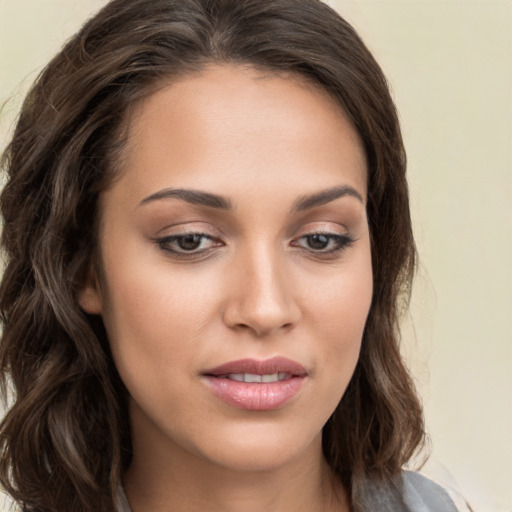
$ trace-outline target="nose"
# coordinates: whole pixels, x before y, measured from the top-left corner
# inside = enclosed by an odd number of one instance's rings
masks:
[[[223,313],[224,324],[233,329],[247,331],[258,337],[270,336],[280,331],[293,328],[301,319],[301,310],[293,291],[294,285],[287,269],[286,261],[273,254],[270,250],[261,250],[240,255],[230,270],[231,275],[227,276],[228,296]]]

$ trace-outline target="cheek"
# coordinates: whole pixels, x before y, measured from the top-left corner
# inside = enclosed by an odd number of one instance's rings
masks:
[[[371,261],[369,249],[359,258],[354,260],[353,264],[349,265],[333,275],[323,292],[316,293],[314,297],[309,296],[311,323],[309,328],[314,332],[322,347],[321,352],[322,356],[318,368],[328,379],[333,390],[342,394],[349,382],[358,360],[363,334],[372,300],[373,284]]]
[[[195,340],[189,335],[206,311],[205,295],[200,293],[192,283],[169,275],[156,265],[138,265],[135,258],[130,265],[130,258],[126,257],[116,265],[110,265],[108,288],[104,296],[103,317],[114,357],[121,373],[136,373],[138,377],[147,375],[147,381],[155,371],[155,366],[169,367],[170,364],[183,367],[185,363],[185,349],[190,350]],[[185,333],[189,333],[185,344]]]

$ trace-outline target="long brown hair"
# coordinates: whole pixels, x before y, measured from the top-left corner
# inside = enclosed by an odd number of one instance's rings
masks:
[[[126,392],[113,363],[101,318],[85,314],[77,302],[77,291],[95,254],[99,193],[107,187],[116,172],[122,172],[123,122],[130,105],[164,80],[199,70],[208,63],[237,63],[300,76],[326,89],[343,107],[363,141],[368,163],[368,213],[372,246],[374,293],[358,364],[345,395],[323,430],[324,456],[349,491],[354,512],[370,509],[376,487],[399,491],[400,470],[424,440],[422,410],[410,378],[400,356],[398,322],[400,310],[407,300],[415,263],[405,172],[406,160],[397,116],[383,72],[351,26],[320,0],[113,0],[84,25],[42,72],[26,98],[12,139],[1,160],[8,179],[0,198],[4,224],[2,244],[6,266],[0,289],[0,315],[3,325],[0,358],[4,395],[11,389],[13,401],[0,426],[0,482],[26,512],[114,511],[120,477],[129,463],[131,447]]]

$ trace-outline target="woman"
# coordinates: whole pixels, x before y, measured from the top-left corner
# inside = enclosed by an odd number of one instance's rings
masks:
[[[0,353],[5,389],[12,384],[15,399],[1,426],[2,451],[0,474],[3,485],[25,511],[307,510],[338,511],[456,510],[444,490],[402,467],[425,441],[421,407],[398,350],[398,315],[410,287],[415,258],[405,176],[405,156],[396,114],[382,71],[351,27],[318,0],[114,0],[92,18],[43,71],[27,98],[3,162],[9,178],[1,197],[6,268],[0,291],[0,306],[4,328]]]

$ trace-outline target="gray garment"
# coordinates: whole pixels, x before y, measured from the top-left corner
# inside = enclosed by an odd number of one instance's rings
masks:
[[[457,512],[457,508],[445,489],[420,474],[412,472],[404,472],[404,501],[410,512]]]
[[[392,503],[389,497],[383,492],[382,499],[378,505],[379,509],[374,512],[379,512],[384,509],[396,512],[457,512],[457,508],[448,494],[442,487],[423,476],[417,473],[407,471],[403,473],[403,488],[402,503]],[[124,490],[120,488],[119,499],[119,512],[131,512]]]

